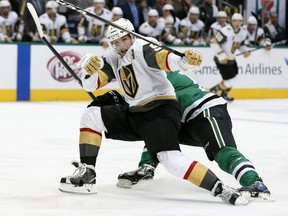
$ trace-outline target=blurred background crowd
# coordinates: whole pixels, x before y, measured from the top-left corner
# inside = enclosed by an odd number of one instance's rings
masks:
[[[288,35],[286,30],[288,21],[286,15],[288,4],[285,0],[208,0],[92,0],[66,0],[94,14],[110,21],[115,21],[122,17],[129,19],[134,25],[136,32],[146,36],[153,37],[166,44],[204,46],[209,45],[214,32],[229,24],[233,14],[238,13],[243,14],[243,26],[247,31],[247,44],[255,45],[259,45],[259,38],[268,38],[273,42],[286,39]],[[108,47],[107,30],[107,25],[100,21],[71,10],[64,6],[50,0],[0,0],[0,42],[35,42],[40,41],[34,22],[26,6],[27,1],[33,4],[38,14],[46,38],[52,43],[91,43],[100,44],[104,47]]]

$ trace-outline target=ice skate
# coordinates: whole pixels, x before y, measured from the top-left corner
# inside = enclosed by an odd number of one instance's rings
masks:
[[[63,192],[74,193],[86,194],[90,194],[97,193],[96,186],[96,175],[94,166],[90,165],[86,165],[85,163],[76,162],[72,162],[72,163],[76,168],[75,172],[70,176],[61,178],[59,190]]]
[[[126,188],[131,188],[133,184],[134,185],[136,184],[140,181],[147,180],[152,180],[154,176],[154,173],[155,167],[147,164],[144,164],[137,169],[133,171],[127,172],[119,175],[118,178],[117,186],[119,187]]]
[[[213,88],[208,89],[211,90],[209,91],[215,94],[219,93],[217,92],[221,90],[219,84],[217,84],[218,85],[211,87]]]
[[[229,203],[233,205],[246,205],[249,203],[248,199],[235,189],[232,188],[228,186],[225,186],[222,182],[218,181],[214,186],[211,192],[213,196],[221,198],[225,203]]]
[[[235,99],[232,97],[228,96],[229,91],[230,93],[231,88],[227,88],[226,90],[223,90],[220,96],[224,99],[229,102],[233,101]]]
[[[237,190],[242,194],[242,195],[248,198],[253,199],[260,199],[270,201],[275,201],[273,200],[275,199],[271,198],[271,194],[267,187],[266,186],[262,181],[256,181],[255,183],[250,186],[243,187]]]

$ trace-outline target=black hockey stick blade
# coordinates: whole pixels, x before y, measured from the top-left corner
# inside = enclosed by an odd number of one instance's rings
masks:
[[[27,7],[31,14],[35,23],[40,36],[42,40],[48,47],[61,63],[65,68],[73,77],[79,84],[82,88],[83,87],[81,79],[76,74],[67,63],[56,50],[47,39],[46,39],[44,34],[36,11],[34,7],[31,3],[27,3]],[[90,92],[89,92],[86,93],[94,100],[98,99],[94,96],[94,94]]]
[[[96,15],[89,12],[75,5],[64,0],[57,0],[55,1],[62,5],[63,5],[70,9],[78,12],[84,15],[86,15],[98,20],[104,23],[112,26],[128,33],[149,43],[159,47],[177,55],[181,57],[184,57],[185,55],[183,53],[164,45],[160,43],[155,42],[148,39],[142,35],[135,32],[132,32],[126,29],[121,26],[114,23]]]

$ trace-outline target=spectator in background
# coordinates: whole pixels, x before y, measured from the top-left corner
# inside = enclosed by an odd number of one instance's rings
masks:
[[[204,23],[200,20],[199,19],[199,14],[200,12],[198,7],[192,6],[189,11],[188,15],[185,19],[181,20],[180,26],[180,37],[184,39],[185,44],[190,45],[206,45],[206,44],[203,37],[204,27]]]
[[[192,1],[190,0],[173,0],[174,11],[176,16],[181,20],[185,18],[186,18],[190,8],[192,7]]]
[[[105,35],[108,27],[108,25],[92,17],[88,16],[83,16],[78,26],[78,39],[80,43],[100,43],[106,49],[109,45],[108,40]],[[112,12],[105,8],[105,0],[94,0],[94,6],[89,7],[85,9],[85,10],[102,18],[106,20],[111,21],[113,16]]]
[[[272,42],[275,42],[280,41],[285,39],[285,29],[278,24],[278,14],[274,12],[270,14],[270,18],[269,22],[265,24],[264,29],[265,35],[266,37],[271,39]]]
[[[212,24],[209,31],[206,39],[207,43],[214,42],[217,31],[219,31],[228,24],[227,21],[227,16],[226,12],[222,11],[219,11],[216,16],[217,21]]]
[[[11,11],[11,5],[9,1],[7,0],[3,0],[1,1],[0,2],[0,41],[10,42],[15,41],[22,41],[22,37],[24,28],[24,22],[20,22],[18,19],[18,15],[15,11]]]
[[[66,43],[78,43],[77,39],[72,38],[69,32],[65,16],[58,13],[57,14],[57,10],[59,6],[57,2],[53,1],[48,1],[46,4],[46,13],[42,14],[39,18],[40,23],[41,23],[43,30],[43,32],[48,41],[52,43],[64,41]]]
[[[112,20],[113,22],[118,20],[123,17],[123,12],[121,8],[119,7],[113,7],[111,11],[113,15]]]
[[[248,18],[247,25],[243,26],[243,30],[247,30],[247,37],[245,41],[245,43],[247,46],[251,46],[255,45],[260,46],[264,46],[266,50],[270,50],[271,48],[271,41],[269,38],[265,38],[264,31],[261,27],[258,26],[258,22],[256,18],[253,16],[251,16]]]
[[[204,33],[207,35],[211,25],[216,21],[216,16],[218,12],[218,10],[217,6],[213,4],[213,0],[204,0],[204,2],[203,3],[199,5],[200,15],[199,17],[203,22],[205,26],[205,28]]]
[[[127,2],[118,6],[121,7],[121,8],[123,12],[123,17],[127,19],[132,23],[134,27],[136,32],[138,32],[138,29],[143,22],[144,22],[144,18],[139,6],[136,4],[135,0],[127,0]]]
[[[148,5],[146,0],[137,0],[137,4],[139,5],[140,9],[141,12],[143,16],[144,22],[148,21],[148,13],[150,9],[150,7]]]
[[[29,11],[26,6],[26,9],[23,16],[23,19],[25,23],[24,30],[23,41],[31,42],[32,41],[36,41],[40,39],[35,35],[37,31],[36,26],[32,17]],[[44,0],[27,0],[27,3],[31,3],[34,7],[38,15],[44,14],[46,12],[45,5],[46,1]]]

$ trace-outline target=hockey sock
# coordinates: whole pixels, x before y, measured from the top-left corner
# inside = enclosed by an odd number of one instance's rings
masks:
[[[98,154],[101,144],[102,138],[102,134],[98,132],[88,128],[81,128],[80,131],[79,147],[80,153],[80,157],[81,163],[86,163],[87,165],[91,165],[95,166],[96,162],[96,157],[97,159]]]
[[[184,155],[179,151],[174,150],[172,151],[165,151],[157,153],[157,157],[162,165],[164,166],[167,171],[171,174],[189,181],[196,185],[207,190],[211,191],[213,188],[216,182],[219,181],[218,177],[209,169],[207,167],[196,161],[194,161],[190,158]]]
[[[144,147],[143,150],[140,161],[138,165],[138,167],[139,167],[145,164],[154,165],[156,165],[157,167],[158,162],[154,161],[150,155],[146,147]]]
[[[226,146],[218,151],[219,152],[214,153],[214,158],[220,168],[224,171],[228,173],[233,175],[242,186],[249,186],[253,184],[256,181],[261,179],[255,169],[251,162],[247,159],[234,147],[230,147]]]

